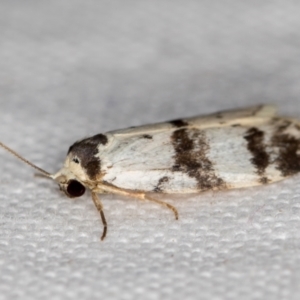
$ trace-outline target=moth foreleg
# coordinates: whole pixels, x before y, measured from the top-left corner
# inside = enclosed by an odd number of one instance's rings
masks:
[[[100,214],[103,225],[103,232],[101,238],[101,240],[104,240],[105,237],[107,232],[107,224],[103,209],[103,206],[97,194],[93,192],[92,193],[92,198],[95,205]]]

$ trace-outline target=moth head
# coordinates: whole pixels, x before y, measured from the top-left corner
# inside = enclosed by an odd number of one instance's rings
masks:
[[[103,134],[97,134],[97,135],[75,142],[69,149],[63,168],[55,174],[51,174],[35,165],[2,143],[0,141],[0,146],[22,161],[39,171],[39,174],[44,177],[52,179],[58,183],[61,190],[70,198],[79,197],[84,194],[86,187],[91,188],[92,189],[97,181],[97,177],[100,175],[101,163],[99,156],[99,147],[105,147],[108,142],[108,136]]]
[[[82,196],[85,192],[86,188],[84,183],[87,179],[87,175],[85,169],[82,167],[80,159],[74,155],[70,152],[67,156],[63,168],[57,173],[51,176],[59,185],[61,191],[63,191],[68,197],[73,198]]]
[[[60,171],[55,174],[51,174],[27,160],[20,155],[16,152],[4,144],[0,142],[0,146],[19,159],[29,165],[40,173],[36,174],[43,177],[52,179],[58,183],[60,188],[67,196],[71,198],[78,197],[82,196],[85,192],[86,189],[84,183],[83,183],[86,177],[86,173],[84,169],[81,165],[79,159],[76,159],[72,153],[68,153],[64,166]]]

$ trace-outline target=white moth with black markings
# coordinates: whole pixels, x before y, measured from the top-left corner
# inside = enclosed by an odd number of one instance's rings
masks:
[[[260,185],[275,182],[300,172],[300,121],[277,116],[274,106],[262,105],[244,109],[221,112],[205,116],[174,120],[167,122],[114,131],[84,139],[74,143],[69,149],[63,168],[57,173],[52,175],[31,163],[3,144],[1,146],[48,177],[56,181],[63,192],[70,198],[78,197],[84,194],[86,187],[91,191],[92,198],[101,216],[104,228],[101,240],[106,236],[107,225],[103,211],[103,207],[97,194],[108,193],[128,196],[144,200],[149,200],[164,205],[173,211],[178,220],[178,210],[171,205],[148,195],[148,193],[193,193],[211,190],[222,190]]]

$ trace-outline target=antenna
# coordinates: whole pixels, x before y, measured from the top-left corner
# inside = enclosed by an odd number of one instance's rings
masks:
[[[27,164],[33,168],[37,170],[47,177],[50,178],[52,178],[52,175],[44,170],[40,168],[24,158],[13,150],[7,146],[0,142],[0,146],[16,157],[20,160]]]

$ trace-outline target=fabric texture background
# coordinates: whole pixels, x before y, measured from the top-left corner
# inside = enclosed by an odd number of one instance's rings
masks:
[[[300,117],[300,70],[299,66],[300,50],[300,3],[296,1],[243,1],[233,0],[171,1],[165,0],[143,1],[110,1],[82,0],[22,1],[0,1],[0,140],[49,172],[56,172],[62,165],[68,148],[74,141],[100,132],[261,103],[275,103],[283,114]],[[0,299],[148,299],[298,299],[300,290],[300,194],[299,175],[274,185],[232,191],[162,197],[178,208],[180,215],[179,221],[175,221],[171,212],[154,204],[112,195],[101,196],[109,226],[106,241],[100,242],[102,227],[100,219],[89,194],[75,200],[70,200],[60,193],[55,183],[34,176],[34,171],[1,150],[0,157]]]

